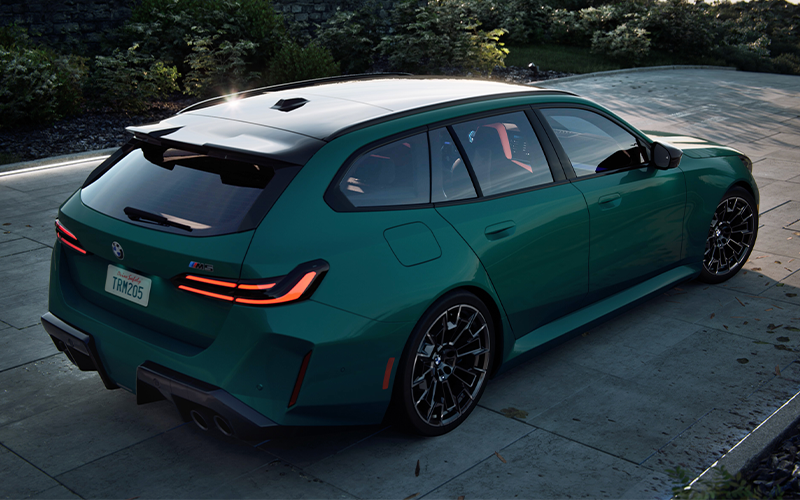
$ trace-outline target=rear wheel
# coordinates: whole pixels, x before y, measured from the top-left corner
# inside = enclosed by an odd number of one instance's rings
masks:
[[[751,253],[756,239],[757,231],[758,214],[755,202],[751,194],[741,187],[734,187],[728,191],[719,204],[712,218],[707,239],[703,262],[703,269],[700,276],[701,280],[708,283],[720,283],[734,276],[741,268]]]
[[[405,354],[400,377],[402,405],[407,420],[418,433],[430,436],[445,434],[462,423],[474,409],[483,391],[492,366],[492,357],[494,353],[494,326],[488,308],[476,297],[464,290],[445,297],[432,306],[419,322],[413,333]]]

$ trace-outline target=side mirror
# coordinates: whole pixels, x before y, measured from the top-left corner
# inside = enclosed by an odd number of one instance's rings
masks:
[[[678,166],[682,157],[682,150],[671,145],[655,142],[652,147],[651,154],[652,152],[653,164],[659,169],[670,169]]]

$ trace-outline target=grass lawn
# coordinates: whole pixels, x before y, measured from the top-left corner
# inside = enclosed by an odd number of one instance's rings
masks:
[[[518,66],[525,67],[533,61],[541,70],[548,70],[578,74],[614,70],[632,67],[609,58],[601,54],[593,54],[588,47],[569,46],[549,44],[535,45],[509,46],[509,53],[505,60],[506,66]],[[725,65],[724,62],[705,57],[689,60],[665,53],[651,52],[650,56],[637,66],[653,66],[687,64]]]

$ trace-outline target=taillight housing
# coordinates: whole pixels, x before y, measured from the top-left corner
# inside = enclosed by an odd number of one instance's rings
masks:
[[[323,260],[315,260],[298,266],[285,276],[274,278],[254,280],[233,280],[199,275],[185,274],[174,277],[171,281],[181,290],[228,302],[246,305],[259,306],[267,306],[276,305],[303,300],[311,296],[329,269],[328,263]]]
[[[77,237],[71,232],[57,219],[55,221],[55,226],[57,237],[64,245],[86,256],[88,253],[78,241]]]

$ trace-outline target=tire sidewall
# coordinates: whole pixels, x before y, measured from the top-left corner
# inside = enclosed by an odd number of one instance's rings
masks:
[[[417,433],[428,436],[436,436],[446,434],[465,421],[475,408],[486,387],[489,375],[493,368],[496,342],[493,318],[484,303],[473,294],[463,290],[459,290],[448,294],[437,300],[423,315],[415,327],[404,350],[397,376],[395,393],[398,397],[397,408],[404,413],[406,423]],[[484,317],[489,333],[489,364],[487,368],[487,375],[477,393],[470,407],[457,419],[449,424],[438,427],[431,426],[420,418],[412,401],[410,378],[412,376],[416,350],[428,329],[437,318],[445,311],[458,304],[465,304],[476,308]]]
[[[749,258],[753,250],[757,238],[758,228],[758,211],[754,197],[745,189],[739,186],[736,186],[729,189],[721,199],[715,208],[715,212],[721,203],[729,198],[736,197],[744,199],[750,206],[753,212],[755,219],[752,242],[741,263],[736,269],[722,275],[713,274],[707,270],[704,262],[706,257],[703,257],[702,270],[699,279],[705,283],[714,284],[718,284],[728,280],[737,274],[743,267]],[[710,220],[709,225],[706,230],[710,227]],[[706,240],[708,236],[706,233]]]

